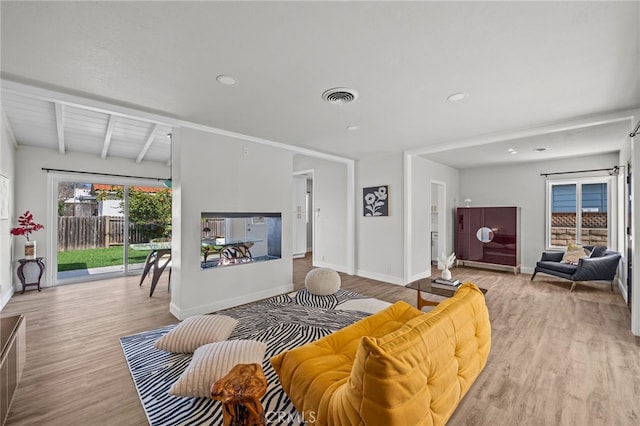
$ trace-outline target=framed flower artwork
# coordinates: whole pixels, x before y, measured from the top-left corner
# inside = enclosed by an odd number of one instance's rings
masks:
[[[388,189],[388,185],[380,186],[363,188],[363,215],[366,217],[385,216],[389,216],[388,209],[389,196]]]

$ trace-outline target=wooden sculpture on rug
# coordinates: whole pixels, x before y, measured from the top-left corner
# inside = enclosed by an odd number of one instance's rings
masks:
[[[237,364],[223,377],[212,385],[211,392],[211,398],[223,402],[223,418],[225,426],[264,426],[266,422],[263,408],[260,399],[266,392],[267,384],[266,378],[260,364]]]

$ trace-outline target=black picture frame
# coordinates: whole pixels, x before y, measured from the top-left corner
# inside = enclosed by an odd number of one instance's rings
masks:
[[[363,216],[368,217],[380,217],[389,216],[389,211],[388,207],[389,203],[389,196],[388,185],[380,185],[382,186],[369,187],[363,188]]]

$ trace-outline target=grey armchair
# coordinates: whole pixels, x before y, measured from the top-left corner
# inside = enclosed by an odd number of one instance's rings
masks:
[[[601,246],[584,246],[588,249],[593,251],[591,257],[580,259],[577,265],[560,262],[565,254],[562,252],[543,252],[541,260],[536,265],[531,279],[532,281],[538,272],[566,279],[572,281],[571,290],[573,291],[578,281],[606,281],[610,283],[611,291],[613,291],[613,283],[617,271],[617,267],[621,257],[620,253],[607,250],[607,247]]]

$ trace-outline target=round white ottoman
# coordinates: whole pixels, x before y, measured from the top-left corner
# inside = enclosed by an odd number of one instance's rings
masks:
[[[329,268],[315,268],[308,272],[305,278],[305,286],[307,290],[313,294],[321,296],[331,295],[339,290],[341,286],[341,278],[337,272]]]

